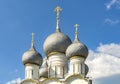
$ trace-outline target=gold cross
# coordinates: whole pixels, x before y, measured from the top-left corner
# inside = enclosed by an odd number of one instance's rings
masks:
[[[61,7],[57,6],[54,11],[56,12],[56,29],[58,30],[59,29],[60,17],[60,12],[62,11]]]
[[[75,34],[75,38],[78,39],[78,27],[81,25],[78,24],[73,25],[75,26],[76,30]]]

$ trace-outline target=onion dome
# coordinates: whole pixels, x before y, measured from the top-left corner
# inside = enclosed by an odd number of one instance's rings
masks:
[[[42,65],[40,69],[40,77],[43,77],[48,78],[48,69],[47,58],[45,58]]]
[[[51,53],[54,52],[65,53],[65,52],[67,48],[71,43],[71,42],[70,38],[66,35],[62,33],[61,33],[59,25],[60,18],[59,20],[59,14],[61,10],[61,8],[60,7],[56,7],[55,12],[56,10],[57,16],[57,21],[56,32],[47,37],[47,38],[44,43],[43,47],[44,51],[45,52],[47,56]]]
[[[87,75],[89,70],[89,68],[87,64],[85,64],[85,75]]]
[[[85,46],[87,45],[85,45],[81,42],[79,41],[78,36],[78,26],[80,25],[76,24],[75,26],[76,28],[75,39],[73,43],[67,48],[66,52],[66,56],[69,58],[73,57],[74,56],[78,56],[86,58],[88,55],[88,48]]]
[[[29,64],[35,64],[41,66],[43,60],[41,54],[38,52],[36,50],[34,46],[34,33],[32,33],[32,39],[31,48],[23,54],[22,61],[24,65]]]

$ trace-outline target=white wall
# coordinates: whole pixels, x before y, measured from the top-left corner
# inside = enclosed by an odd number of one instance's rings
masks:
[[[70,60],[70,69],[69,74],[72,74],[70,75],[75,74],[83,74],[81,75],[85,76],[85,69],[84,58],[81,57],[77,58],[79,57],[71,59]]]
[[[38,79],[39,79],[39,66],[38,65],[30,64],[26,66],[25,67],[25,79],[29,78]]]
[[[60,53],[59,54],[53,55],[48,58],[48,62],[49,72],[49,77],[52,78],[52,77],[59,78],[64,78],[64,76],[68,71],[68,62],[67,58],[64,54]]]

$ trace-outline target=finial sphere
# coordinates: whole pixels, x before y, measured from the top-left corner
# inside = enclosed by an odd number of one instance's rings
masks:
[[[32,31],[31,35],[34,36],[35,35]]]
[[[32,31],[31,36],[32,34],[32,41],[34,41],[34,37],[35,35]]]
[[[73,25],[77,28],[81,25],[78,24]]]
[[[59,12],[63,10],[60,8],[62,7],[58,6],[55,8],[55,12]]]

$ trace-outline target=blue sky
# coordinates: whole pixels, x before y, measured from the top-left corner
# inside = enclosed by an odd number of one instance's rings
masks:
[[[87,45],[92,54],[97,55],[98,55],[102,53],[101,58],[102,60],[102,56],[105,52],[106,58],[108,55],[112,55],[109,57],[115,57],[116,60],[118,60],[115,64],[113,63],[116,67],[117,64],[120,59],[119,53],[118,49],[120,49],[120,38],[119,40],[120,32],[120,0],[63,0],[12,0],[0,0],[0,68],[1,66],[0,73],[0,84],[5,84],[9,81],[19,78],[23,79],[24,77],[24,67],[21,60],[22,56],[25,51],[29,49],[31,42],[31,32],[35,32],[35,43],[36,49],[42,54],[43,58],[45,55],[43,51],[43,44],[46,37],[55,31],[56,23],[56,16],[53,10],[58,5],[62,7],[62,11],[60,15],[60,23],[61,31],[66,34],[70,37],[73,42],[74,39],[74,30],[75,32],[74,24],[78,23],[79,25],[80,23],[79,33],[79,37],[82,42]],[[117,71],[119,72],[113,74],[104,76],[106,78],[102,78],[102,76],[98,76],[97,80],[96,78],[94,84],[103,84],[108,83],[111,78],[116,78],[116,82],[116,83],[113,84],[119,84],[118,80],[120,77],[120,71]],[[89,60],[88,58],[88,63],[94,63],[93,60]],[[105,49],[108,49],[112,52],[109,52]],[[94,67],[90,68],[94,71]],[[116,68],[114,69],[120,69],[120,67]],[[110,63],[106,65],[108,65],[112,62],[107,62]],[[113,49],[113,51],[111,50],[109,49]],[[114,52],[118,51],[117,53]],[[101,74],[103,74],[102,71]],[[112,80],[111,83],[112,84]]]

